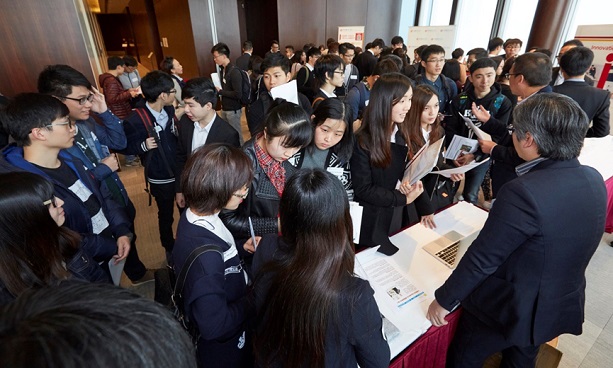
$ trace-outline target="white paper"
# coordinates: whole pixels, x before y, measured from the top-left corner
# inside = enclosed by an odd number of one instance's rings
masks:
[[[445,158],[453,160],[456,160],[461,153],[475,153],[479,145],[477,140],[464,137],[456,134],[453,138],[448,148],[445,153]]]
[[[407,181],[412,185],[429,173],[430,173],[437,163],[444,138],[442,138],[431,145],[426,144],[415,156],[409,163],[405,171],[403,178],[403,182]]]
[[[449,169],[433,171],[430,173],[435,174],[439,174],[445,177],[450,178],[452,174],[460,174],[465,173],[471,170],[476,167],[481,165],[486,162],[488,162],[490,158],[489,157],[480,162],[472,161],[468,164],[458,167]]]
[[[353,243],[359,243],[361,223],[362,221],[363,207],[358,204],[358,203],[353,201],[349,201],[350,207],[349,208],[353,226]]]
[[[602,175],[605,181],[612,177],[613,177],[613,136],[609,135],[609,136],[598,138],[586,138],[584,141],[584,145],[578,158],[581,164],[593,167],[595,169]]]
[[[114,284],[114,285],[119,286],[126,259],[124,257],[124,259],[120,261],[116,264],[114,264],[114,259],[111,259],[108,263],[109,272],[110,272],[112,280]]]
[[[211,78],[216,88],[222,88],[221,82],[218,73],[211,73]]]
[[[464,120],[467,125],[475,134],[478,138],[478,139],[488,141],[492,141],[492,139],[490,135],[484,132],[471,121],[471,120],[459,113],[458,113],[463,120]]]
[[[287,83],[280,86],[275,87],[270,90],[271,96],[272,94],[273,99],[280,98],[284,99],[297,105],[299,105],[298,93],[296,80],[292,80]]]

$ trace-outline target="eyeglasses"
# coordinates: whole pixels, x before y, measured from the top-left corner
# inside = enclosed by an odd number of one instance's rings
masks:
[[[445,63],[445,59],[432,59],[430,60],[425,61],[428,63],[440,64],[444,64]]]
[[[176,89],[172,89],[167,92],[165,93],[169,94],[172,94],[177,92]]]
[[[46,128],[56,126],[65,126],[67,125],[69,129],[72,129],[73,125],[73,123],[68,119],[67,121],[58,123],[49,124],[44,126]]]
[[[511,76],[519,75],[522,73],[505,73],[504,76],[505,78],[510,79]]]
[[[334,71],[335,75],[336,74],[344,75],[346,73],[343,71]]]
[[[516,130],[512,124],[509,124],[507,127],[507,128],[509,135],[512,135],[515,131]]]
[[[232,194],[235,198],[236,197],[243,199],[243,200],[247,198],[249,192],[249,188],[246,188],[245,192],[242,194],[234,193]]]
[[[66,99],[75,101],[79,102],[80,105],[84,105],[87,102],[92,102],[94,98],[94,94],[92,93],[91,92],[88,96],[79,98],[67,97],[66,95],[65,97],[55,96],[54,97],[61,99]]]
[[[48,200],[43,202],[43,205],[46,206],[53,205],[54,208],[57,208],[57,204],[56,197],[54,196],[52,196],[52,198]]]

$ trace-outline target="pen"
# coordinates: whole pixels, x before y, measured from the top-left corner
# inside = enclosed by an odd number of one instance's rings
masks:
[[[248,217],[248,219],[250,231],[251,236],[254,247],[254,249],[257,249],[257,245],[254,231],[253,224],[251,218],[252,217]]]

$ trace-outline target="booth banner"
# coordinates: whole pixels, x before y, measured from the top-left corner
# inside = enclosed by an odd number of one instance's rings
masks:
[[[339,26],[338,29],[338,42],[343,43],[347,42],[353,44],[354,46],[364,48],[364,38],[365,26]]]
[[[450,25],[452,26],[419,26],[409,27],[407,46],[407,53],[413,60],[413,50],[422,45],[429,45],[436,44],[441,46],[445,49],[446,57],[449,58],[454,48],[456,35],[456,26]]]
[[[611,25],[588,25],[578,26],[575,38],[581,40],[585,46],[591,49],[594,53],[594,59],[593,64],[588,72],[595,80],[595,86],[613,92],[613,24]]]

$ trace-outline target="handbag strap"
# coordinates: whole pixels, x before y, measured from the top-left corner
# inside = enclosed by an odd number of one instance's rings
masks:
[[[188,272],[195,260],[202,254],[208,252],[216,252],[220,254],[223,259],[223,252],[220,246],[211,244],[209,245],[204,245],[200,246],[192,251],[188,257],[177,278],[173,293],[173,296],[181,294],[185,283]]]

